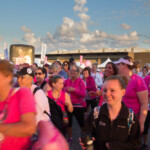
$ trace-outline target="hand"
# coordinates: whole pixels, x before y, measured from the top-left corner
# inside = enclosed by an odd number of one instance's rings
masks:
[[[81,138],[79,138],[79,142],[81,146],[82,149],[85,150],[86,148],[85,146],[84,148],[84,143],[82,143]]]
[[[107,141],[106,146],[108,150],[109,150],[109,143]]]
[[[89,95],[92,96],[97,96],[97,93],[93,91],[89,91]]]
[[[66,90],[71,93],[72,92],[76,91],[75,90],[75,88],[71,87],[67,87]]]
[[[84,142],[83,144],[81,138],[79,138],[79,142],[83,150],[87,149],[86,148],[85,146],[84,148]],[[95,141],[95,138],[93,137],[92,136],[92,140]]]

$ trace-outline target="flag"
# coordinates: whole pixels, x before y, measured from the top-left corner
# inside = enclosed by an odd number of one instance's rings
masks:
[[[42,43],[41,54],[41,61],[45,61],[45,58],[47,46],[45,43]]]
[[[7,60],[8,60],[8,49],[6,49],[8,48],[4,49],[4,59]]]
[[[83,62],[83,55],[80,55],[80,66]]]

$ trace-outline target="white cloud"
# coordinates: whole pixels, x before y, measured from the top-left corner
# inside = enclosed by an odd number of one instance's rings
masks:
[[[122,28],[128,30],[132,28],[127,24],[124,23],[122,24],[121,25]]]
[[[89,31],[88,27],[88,23],[90,23],[91,22],[90,17],[85,13],[89,10],[88,9],[85,5],[87,1],[85,0],[75,0],[75,3],[74,10],[77,14],[76,15],[80,18],[80,22],[75,22],[73,19],[66,17],[63,18],[62,23],[61,25],[57,27],[55,32],[53,34],[49,32],[48,31],[44,37],[36,37],[36,34],[31,31],[32,30],[26,27],[27,26],[22,26],[21,28],[24,33],[24,35],[22,39],[26,44],[29,44],[35,46],[36,53],[39,53],[41,49],[41,43],[43,42],[47,44],[48,53],[50,51],[62,49],[72,50],[77,49],[90,49],[111,48],[120,48],[124,47],[137,46],[141,39],[137,31],[132,31],[129,33],[122,34],[120,35],[114,34],[110,34],[104,31],[99,30]],[[121,26],[122,28],[128,30],[132,28],[127,24],[123,23]],[[145,43],[149,41],[145,39]]]
[[[84,13],[79,13],[78,15],[82,21],[83,20],[88,21],[90,18],[90,16]]]
[[[22,31],[27,32],[31,32],[31,30],[25,26],[22,26],[21,29]]]

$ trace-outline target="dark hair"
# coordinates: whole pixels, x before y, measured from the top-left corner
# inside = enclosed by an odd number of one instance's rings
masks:
[[[114,72],[113,75],[118,75],[118,69],[116,65],[112,62],[108,62],[105,67],[109,64],[111,64]],[[104,73],[104,82],[107,77],[105,75]]]
[[[33,63],[33,66],[34,64],[37,68],[38,67],[37,63]]]
[[[5,60],[0,60],[0,71],[4,76],[9,77],[7,76],[12,76],[13,77],[14,73],[13,68],[14,70],[14,67],[9,61]],[[12,80],[10,83],[12,86],[13,82],[13,78]]]
[[[126,89],[126,84],[124,80],[121,76],[116,75],[112,75],[112,76],[107,77],[105,81],[106,83],[106,81],[115,80],[119,81],[119,82],[121,89]]]
[[[44,64],[43,67],[49,67],[51,65],[47,64]]]
[[[145,65],[142,69],[143,72],[144,67],[147,71],[148,73],[148,69]]]
[[[60,61],[57,60],[52,63],[53,64],[57,63],[61,66],[62,65]]]
[[[64,68],[64,64],[67,63],[68,65],[68,70],[70,70],[70,63],[68,61],[64,61],[63,64],[63,70]]]
[[[54,87],[52,85],[53,83],[57,83],[58,80],[63,78],[61,77],[63,76],[57,75],[52,76],[50,77],[48,82],[51,87]]]
[[[47,76],[47,70],[46,69],[42,67],[38,67],[37,70],[41,70],[44,75],[45,73],[45,79]]]
[[[91,75],[91,69],[89,67],[85,67],[82,71],[82,76],[84,71],[88,71],[90,77]]]
[[[92,66],[95,65],[97,69],[97,67],[98,64],[97,63],[93,63]]]
[[[138,68],[139,64],[138,60],[137,62],[133,62],[133,58],[130,56],[125,56],[122,58],[128,60],[128,61],[133,63],[133,65],[127,65],[130,70],[133,70],[134,68]]]
[[[69,60],[69,63],[71,63],[75,60],[74,59],[72,56]]]

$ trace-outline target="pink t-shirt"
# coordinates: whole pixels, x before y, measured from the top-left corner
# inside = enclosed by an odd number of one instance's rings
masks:
[[[35,107],[35,103],[33,95],[29,89],[25,88],[20,88],[14,95],[9,98],[8,102],[4,101],[0,102],[0,111],[3,110],[6,103],[8,104],[7,110],[8,110],[6,118],[3,122],[4,123],[15,123],[20,121],[21,115],[26,114],[24,113],[34,112],[36,111]],[[0,150],[26,150],[29,148],[30,144],[30,137],[17,137],[5,136],[4,140],[1,142],[0,143]]]
[[[123,102],[125,103],[127,107],[132,109],[136,115],[137,114],[140,112],[140,106],[141,108],[140,104],[137,94],[137,92],[139,92],[147,90],[146,84],[145,83],[143,79],[144,78],[142,78],[139,76],[135,74],[133,74],[130,79],[126,88],[126,92],[123,98]]]
[[[148,95],[150,98],[150,75],[147,75],[144,79],[145,82],[148,89]],[[150,111],[150,104],[148,104],[148,111]]]
[[[147,75],[144,79],[145,82],[148,89],[148,92],[150,98],[150,75]]]
[[[85,97],[86,95],[86,91],[85,84],[81,78],[78,78],[74,81],[73,81],[70,79],[65,80],[64,85],[64,90],[70,94],[71,100],[74,108],[75,107],[86,107]],[[68,87],[72,87],[76,89],[75,90],[74,92],[68,92],[67,89]]]
[[[48,97],[56,101],[57,105],[59,105],[61,108],[64,113],[65,111],[65,92],[63,91],[61,91],[60,96],[58,99],[55,99],[52,94],[52,90],[51,90],[46,93],[48,93]]]

